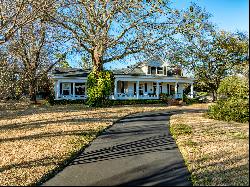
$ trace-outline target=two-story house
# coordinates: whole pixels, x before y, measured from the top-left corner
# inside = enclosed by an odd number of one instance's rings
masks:
[[[128,99],[159,99],[161,93],[165,93],[173,96],[173,98],[183,98],[183,90],[189,83],[191,86],[191,98],[193,94],[193,85],[194,79],[192,78],[184,77],[181,69],[173,68],[167,62],[153,61],[149,62],[144,62],[140,63],[117,70],[113,70],[115,81],[114,91],[110,97],[110,99],[118,100],[119,99],[125,100]],[[55,97],[56,100],[68,99],[72,100],[79,99],[87,99],[87,77],[91,70],[87,70],[72,68],[55,68],[51,76],[54,81]]]

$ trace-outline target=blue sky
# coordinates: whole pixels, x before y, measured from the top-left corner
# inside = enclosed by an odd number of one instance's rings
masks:
[[[217,25],[220,29],[222,29],[233,32],[237,30],[241,31],[245,31],[249,33],[249,0],[195,0],[191,1],[194,2],[203,7],[210,13],[214,16],[210,20]],[[177,6],[175,7],[181,8],[179,9],[185,8],[190,4],[191,0],[175,0],[172,4]]]

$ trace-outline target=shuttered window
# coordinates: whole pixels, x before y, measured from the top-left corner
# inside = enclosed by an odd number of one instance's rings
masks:
[[[166,66],[164,66],[164,75],[167,75]]]

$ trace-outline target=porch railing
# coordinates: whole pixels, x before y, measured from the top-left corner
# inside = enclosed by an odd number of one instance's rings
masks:
[[[117,93],[115,98],[118,99],[137,99],[137,95],[122,93]],[[145,95],[140,95],[139,94],[138,99],[158,99],[157,95],[153,94],[148,94],[150,95],[143,94]]]

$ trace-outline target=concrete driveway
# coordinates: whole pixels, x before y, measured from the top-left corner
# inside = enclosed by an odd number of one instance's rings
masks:
[[[135,114],[122,119],[116,123],[91,143],[91,145],[87,148],[63,170],[42,185],[47,186],[112,186],[116,185],[135,186],[191,186],[190,174],[185,165],[181,154],[174,140],[171,136],[169,130],[169,119],[172,114],[186,112],[197,112],[197,110],[189,110],[182,111],[181,110],[168,112],[155,112]]]

